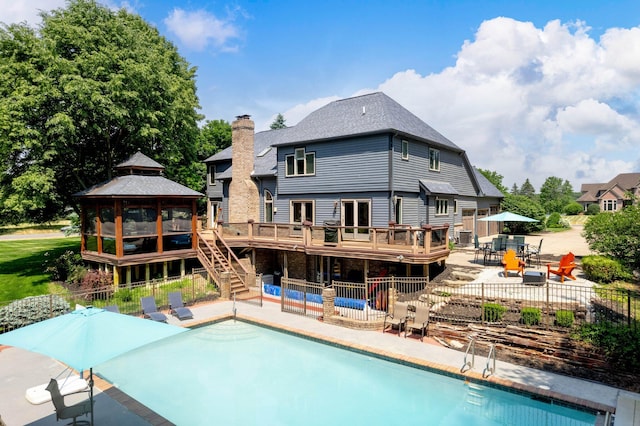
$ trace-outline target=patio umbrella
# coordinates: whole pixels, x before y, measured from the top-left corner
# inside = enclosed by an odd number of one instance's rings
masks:
[[[183,328],[136,317],[90,307],[78,310],[5,333],[0,334],[0,344],[18,347],[52,357],[79,371],[90,370],[89,382],[91,405],[91,424],[93,424],[93,383],[92,374],[93,366],[150,343],[169,337],[188,330]]]
[[[538,220],[534,219],[507,211],[508,212],[502,212],[498,214],[492,215],[477,220],[479,221],[483,221],[506,222],[539,222]]]

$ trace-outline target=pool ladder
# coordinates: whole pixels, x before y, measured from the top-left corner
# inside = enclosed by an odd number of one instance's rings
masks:
[[[460,370],[462,374],[463,373],[472,369],[473,369],[475,361],[475,344],[477,339],[477,335],[469,335],[469,343],[466,350],[463,362],[463,365]],[[495,373],[496,369],[496,346],[494,342],[490,347],[485,367],[483,371],[483,377],[485,378]]]

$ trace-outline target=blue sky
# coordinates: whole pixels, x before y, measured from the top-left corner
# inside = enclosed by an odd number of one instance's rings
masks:
[[[569,180],[577,191],[582,183],[606,182],[621,172],[640,172],[640,5],[637,0],[613,1],[333,1],[312,2],[300,1],[127,1],[110,0],[103,3],[113,8],[125,7],[158,28],[197,70],[198,94],[205,118],[232,121],[236,115],[251,114],[258,130],[266,130],[278,112],[283,114],[288,125],[294,125],[310,112],[331,101],[373,91],[383,91],[468,152],[472,164],[503,174],[505,186],[521,185],[527,177],[538,190],[546,177],[555,176]],[[0,0],[0,21],[38,23],[37,11],[65,6],[62,0]]]

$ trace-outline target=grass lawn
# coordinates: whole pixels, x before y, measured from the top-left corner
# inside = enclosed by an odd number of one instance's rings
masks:
[[[12,301],[29,296],[49,294],[50,279],[44,271],[45,252],[49,252],[49,258],[58,258],[65,250],[73,250],[79,253],[80,245],[80,237],[68,237],[66,238],[34,239],[0,241],[0,302]]]

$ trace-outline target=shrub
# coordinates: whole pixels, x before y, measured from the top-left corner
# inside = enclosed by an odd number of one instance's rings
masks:
[[[555,325],[562,327],[571,327],[574,322],[574,315],[573,311],[565,310],[558,310],[556,312]]]
[[[115,293],[114,298],[120,301],[121,302],[131,302],[133,299],[133,292],[129,289],[124,288],[126,289],[120,289],[116,292]]]
[[[640,359],[637,355],[640,351],[640,328],[636,327],[620,327],[608,322],[583,324],[578,331],[578,337],[583,340],[591,343],[601,348],[607,357],[609,362],[616,365],[622,371],[626,371],[630,373],[640,373]]]
[[[562,228],[561,221],[561,216],[559,213],[555,212],[550,214],[546,221],[546,227],[549,228]]]
[[[596,215],[600,212],[600,208],[598,204],[590,204],[589,206],[588,204],[586,211],[586,215]]]
[[[484,316],[485,321],[490,322],[497,322],[501,320],[504,314],[507,310],[507,308],[501,305],[494,303],[488,303],[483,306]]]
[[[38,322],[69,312],[70,306],[68,302],[61,297],[56,295],[43,295],[41,296],[34,296],[15,301],[0,310],[0,328],[6,331],[25,326]]]
[[[619,260],[610,258],[603,256],[597,256],[585,256],[582,260],[582,268],[585,275],[588,280],[600,283],[610,283],[619,280],[631,281],[633,277],[632,273],[625,268]]]
[[[539,324],[541,320],[541,309],[533,307],[524,307],[521,311],[521,322],[528,326],[535,325]]]
[[[89,301],[101,299],[100,300],[108,299],[114,293],[113,284],[113,279],[111,273],[95,270],[89,270],[84,275],[80,284],[80,290],[86,292],[85,299]]]
[[[577,215],[581,214],[584,210],[582,205],[577,202],[572,202],[564,206],[563,210],[564,214],[569,215]]]
[[[45,272],[48,273],[52,281],[67,281],[70,276],[76,271],[77,267],[82,266],[83,263],[81,255],[71,250],[67,250],[57,258],[51,258],[49,251],[44,254],[45,258],[44,265]]]

